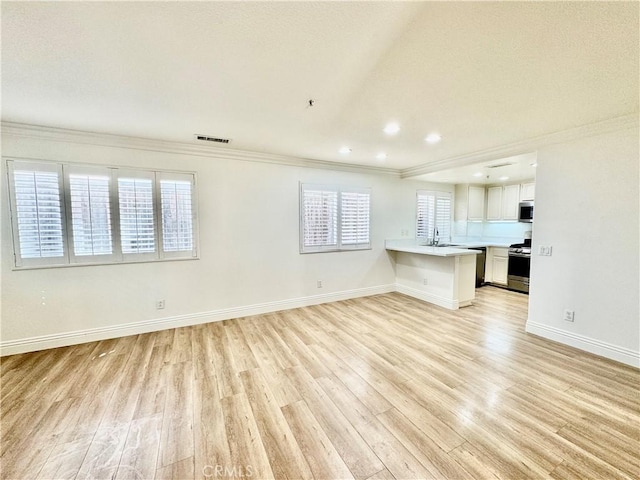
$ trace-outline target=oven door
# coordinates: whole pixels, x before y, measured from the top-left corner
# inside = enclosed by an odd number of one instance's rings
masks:
[[[515,253],[509,253],[508,272],[508,288],[517,291],[529,294],[529,282],[530,260],[530,255]]]
[[[518,277],[529,278],[530,266],[530,255],[526,254],[513,253],[509,253],[508,272],[508,276],[514,276]]]

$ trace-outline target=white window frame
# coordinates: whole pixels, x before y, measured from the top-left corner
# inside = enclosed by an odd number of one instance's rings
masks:
[[[313,253],[364,250],[371,249],[371,188],[336,186],[338,185],[316,184],[304,183],[300,182],[299,189],[299,250],[301,254]],[[306,190],[329,192],[334,192],[337,196],[336,225],[336,242],[323,245],[305,245],[304,237],[305,223],[305,198],[304,194]],[[344,219],[342,213],[342,195],[345,193],[354,193],[365,194],[369,196],[368,226],[368,241],[363,243],[347,244],[342,244],[342,232]]]
[[[7,169],[7,182],[9,189],[9,210],[11,220],[15,270],[36,268],[67,267],[86,265],[99,265],[191,259],[198,259],[199,234],[198,219],[198,196],[195,173],[140,169],[126,167],[56,162],[47,160],[14,158],[5,158]],[[63,257],[21,258],[14,174],[15,170],[31,170],[57,173],[62,221],[62,235]],[[99,173],[110,177],[110,203],[112,254],[106,255],[75,255],[74,250],[69,174],[84,174]],[[153,180],[153,199],[155,252],[148,252],[123,254],[120,239],[120,214],[118,178],[145,178]],[[162,240],[162,219],[160,189],[160,179],[168,180],[187,181],[191,184],[192,248],[187,250],[164,252]]]
[[[453,197],[451,192],[420,190],[416,191],[416,239],[425,238],[430,240],[434,238],[434,231],[424,231],[421,236],[420,219],[420,196],[434,197],[434,207],[432,220],[433,225],[437,228],[438,219],[437,218],[439,206],[445,201],[449,203],[448,214],[448,232],[438,232],[438,239],[444,239],[449,241],[452,233],[453,203]]]

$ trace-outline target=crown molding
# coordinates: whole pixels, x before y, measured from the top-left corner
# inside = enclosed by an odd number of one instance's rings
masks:
[[[638,128],[640,124],[640,117],[639,113],[634,113],[557,132],[527,139],[497,147],[427,163],[405,169],[400,171],[401,178],[410,178],[429,173],[512,156],[535,151],[543,147],[575,140],[586,137],[598,135],[631,128]]]
[[[188,143],[118,135],[10,122],[1,122],[2,135],[51,141],[150,151],[197,156],[209,158],[274,164],[299,167],[344,171],[358,173],[378,174],[400,176],[400,171],[396,169],[310,159],[281,155],[242,150],[206,145],[199,145]]]
[[[1,122],[2,135],[7,135],[53,141],[180,154],[220,159],[274,164],[290,166],[351,172],[388,175],[408,179],[425,174],[443,170],[535,151],[542,147],[625,129],[638,128],[640,124],[640,117],[638,113],[632,113],[562,131],[531,138],[509,144],[422,164],[402,170],[390,168],[358,165],[339,162],[333,162],[205,145],[92,132],[10,122]]]

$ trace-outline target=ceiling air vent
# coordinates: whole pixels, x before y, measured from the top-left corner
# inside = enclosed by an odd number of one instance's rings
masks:
[[[230,139],[226,139],[222,138],[214,137],[203,135],[196,134],[195,136],[196,140],[210,142],[226,144],[230,143]]]
[[[501,164],[490,165],[486,168],[497,168],[509,166],[513,165],[513,163],[503,163]]]

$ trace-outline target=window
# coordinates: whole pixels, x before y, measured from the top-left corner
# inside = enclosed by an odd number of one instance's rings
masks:
[[[112,211],[110,203],[111,172],[109,168],[77,167],[68,167],[66,170],[68,186],[66,190],[70,216],[67,220],[72,240],[71,256],[74,263],[95,262],[95,257],[102,256],[101,261],[114,260],[114,252],[112,234]]]
[[[416,238],[437,238],[449,241],[451,236],[451,194],[447,192],[423,191],[417,191],[417,213]]]
[[[343,191],[340,195],[341,201],[341,243],[344,248],[348,246],[362,246],[362,248],[369,248],[370,244],[370,192]]]
[[[160,180],[163,244],[163,251],[172,255],[178,252],[193,250],[193,226],[192,203],[192,184],[191,179],[186,176],[181,179],[176,179],[174,175],[169,178]]]
[[[137,177],[133,175],[126,175],[118,178],[118,193],[120,220],[120,238],[123,255],[151,253],[156,252],[156,239],[153,194],[154,180],[151,173],[148,177]]]
[[[319,251],[323,249],[334,250],[338,250],[338,193],[337,189],[330,190],[320,187],[314,188],[303,184],[302,189],[302,252],[315,251]]]
[[[191,173],[162,172],[103,167],[8,160],[9,181],[16,267],[59,266],[91,263],[95,264],[196,257],[195,175]]]
[[[336,186],[301,184],[300,209],[300,253],[308,253],[330,251],[365,249],[370,249],[370,203],[371,189],[341,188]]]
[[[66,251],[64,243],[63,224],[64,212],[60,194],[62,190],[62,173],[61,166],[53,164],[49,165],[43,165],[24,162],[17,165],[11,163],[7,166],[12,180],[11,191],[14,208],[12,218],[13,222],[14,242],[16,246],[16,258],[20,258],[23,265],[51,264],[65,261]]]

